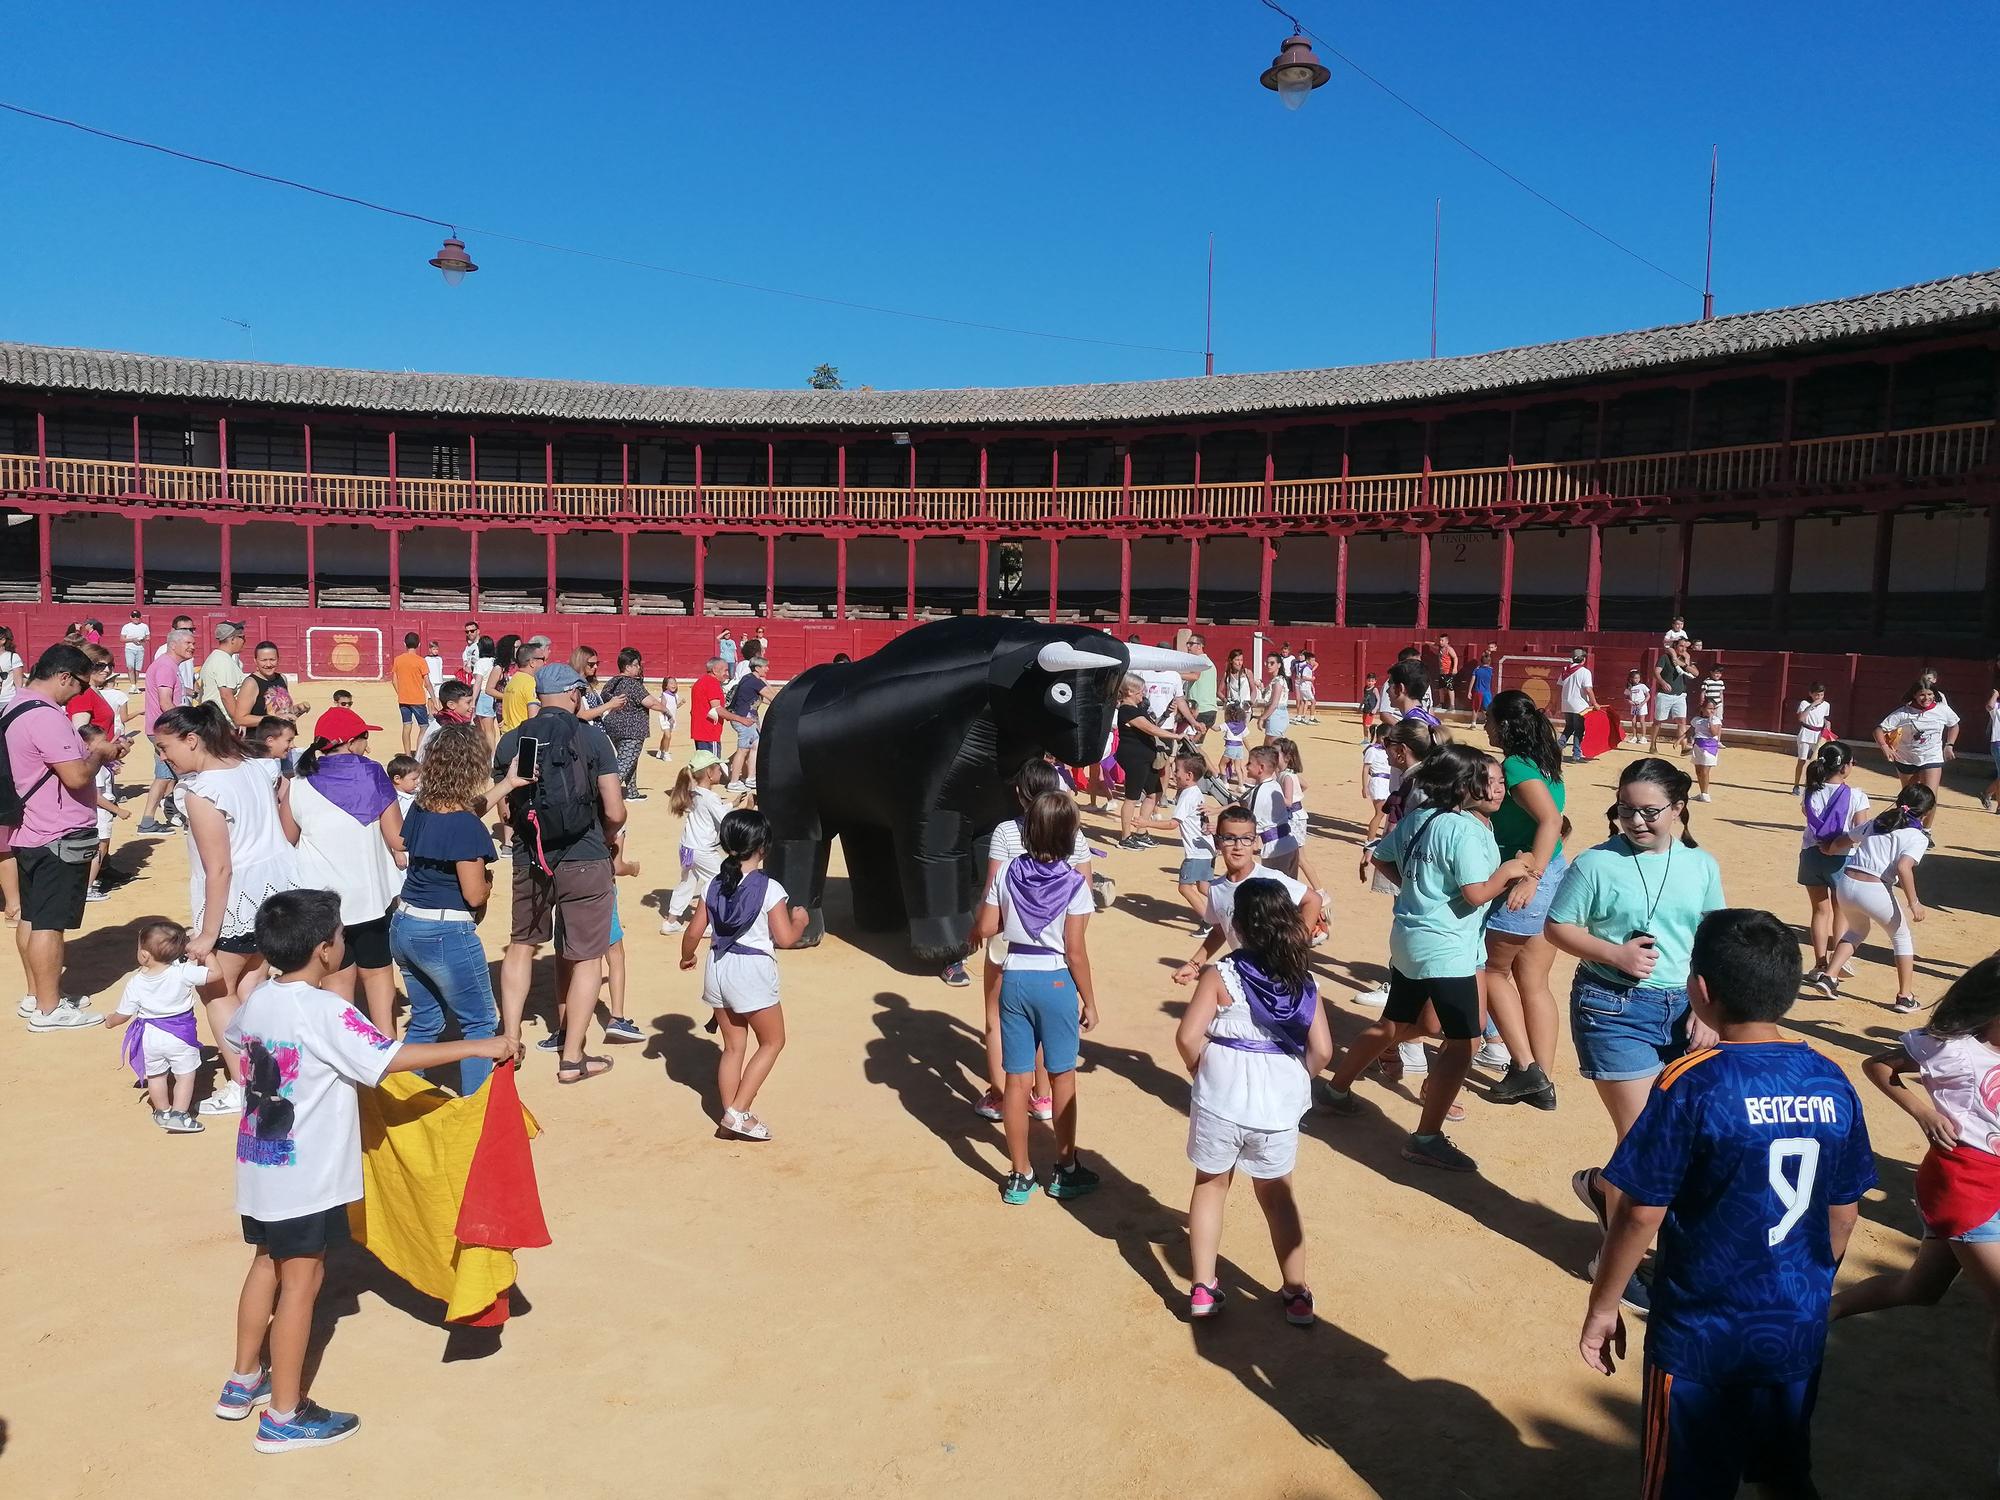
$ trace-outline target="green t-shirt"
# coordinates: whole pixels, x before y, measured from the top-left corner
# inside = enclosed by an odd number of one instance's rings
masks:
[[[1717,862],[1706,851],[1675,844],[1659,853],[1641,853],[1620,834],[1576,856],[1551,905],[1547,920],[1582,927],[1601,940],[1620,944],[1642,930],[1656,940],[1657,964],[1645,983],[1651,987],[1685,987],[1689,974],[1692,940],[1702,917],[1725,904]],[[1598,978],[1629,987],[1634,977],[1604,965],[1585,963]]]
[[[1211,661],[1185,690],[1185,696],[1189,704],[1197,713],[1217,711],[1217,670]]]
[[[1483,957],[1482,935],[1489,903],[1470,905],[1463,900],[1461,887],[1490,879],[1502,862],[1491,830],[1476,815],[1423,809],[1406,815],[1382,840],[1376,856],[1400,866],[1401,885],[1394,907],[1391,935],[1391,959],[1396,971],[1415,979],[1475,976]],[[1413,845],[1416,851],[1413,860],[1404,856]]]
[[[1537,828],[1536,819],[1510,795],[1491,816],[1492,832],[1503,859],[1511,858],[1532,848]],[[1521,755],[1508,755],[1503,762],[1503,774],[1510,793],[1515,786],[1527,782],[1540,781],[1546,786],[1558,812],[1565,808],[1566,790],[1561,779],[1550,781],[1533,761]],[[1559,840],[1554,855],[1561,855],[1562,846]]]

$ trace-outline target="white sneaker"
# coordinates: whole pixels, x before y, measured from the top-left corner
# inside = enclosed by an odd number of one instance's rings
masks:
[[[230,1082],[200,1103],[197,1112],[202,1115],[216,1115],[240,1113],[243,1107],[241,1084]]]
[[[1389,989],[1385,986],[1379,986],[1373,989],[1354,996],[1352,1003],[1362,1008],[1379,1010],[1385,1007],[1389,999]]]
[[[1512,1056],[1505,1044],[1497,1041],[1487,1041],[1478,1049],[1473,1058],[1473,1065],[1480,1068],[1503,1073],[1512,1065]]]
[[[1697,792],[1691,800],[1700,803],[1708,803],[1712,801],[1710,794],[1706,792]]]
[[[48,1013],[36,1011],[29,1017],[28,1030],[40,1032],[85,1028],[103,1024],[103,1015],[85,1009],[77,997],[65,997]]]
[[[1421,1043],[1412,1041],[1397,1044],[1397,1051],[1406,1076],[1427,1074],[1429,1070],[1428,1053]]]
[[[669,916],[662,921],[660,931],[662,935],[673,935],[684,931],[687,924],[683,921]]]
[[[37,1001],[33,995],[26,995],[22,999],[17,1007],[17,1016],[23,1019],[32,1019],[37,1011]],[[59,997],[58,1005],[87,1010],[91,1004],[90,996],[66,996]]]
[[[739,780],[729,781],[726,787],[727,791],[733,793],[740,793],[746,790],[746,782]]]

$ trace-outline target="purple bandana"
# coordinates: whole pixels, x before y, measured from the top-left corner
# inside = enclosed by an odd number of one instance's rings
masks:
[[[757,869],[741,879],[733,892],[724,892],[720,878],[711,881],[705,896],[712,934],[712,955],[719,958],[732,952],[770,957],[767,951],[749,946],[739,941],[762,912],[769,876]]]
[[[396,800],[395,789],[385,770],[366,756],[354,753],[321,756],[314,774],[308,780],[313,789],[360,824],[373,824]]]
[[[1295,993],[1274,977],[1266,973],[1246,951],[1238,950],[1227,959],[1233,966],[1252,1017],[1260,1027],[1274,1036],[1284,1051],[1298,1055],[1306,1051],[1310,1028],[1318,1007],[1318,990],[1315,982],[1309,978],[1302,990]]]
[[[1814,843],[1822,843],[1846,835],[1854,793],[1851,787],[1843,783],[1837,785],[1823,807],[1816,815],[1808,811],[1807,830]]]
[[[1005,877],[1008,895],[1023,928],[1038,937],[1061,920],[1083,879],[1081,873],[1066,862],[1042,863],[1029,856],[1020,856],[1010,862]]]
[[[162,1018],[138,1016],[130,1026],[123,1041],[123,1056],[139,1081],[144,1082],[146,1078],[143,1056],[143,1034],[148,1027],[156,1027],[193,1047],[199,1047],[194,1011],[190,1010],[180,1014]]]

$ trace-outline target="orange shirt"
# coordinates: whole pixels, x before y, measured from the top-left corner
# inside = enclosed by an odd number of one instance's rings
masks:
[[[406,650],[392,661],[392,677],[399,705],[424,705],[430,694],[427,666],[423,657],[415,651]]]

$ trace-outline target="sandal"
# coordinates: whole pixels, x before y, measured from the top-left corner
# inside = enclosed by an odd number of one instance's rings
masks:
[[[769,1128],[751,1112],[725,1109],[720,1121],[720,1128],[724,1132],[742,1139],[757,1141],[767,1141],[772,1137]]]
[[[587,1055],[575,1061],[559,1060],[557,1077],[559,1084],[574,1084],[601,1076],[613,1068],[613,1060],[607,1057]]]

